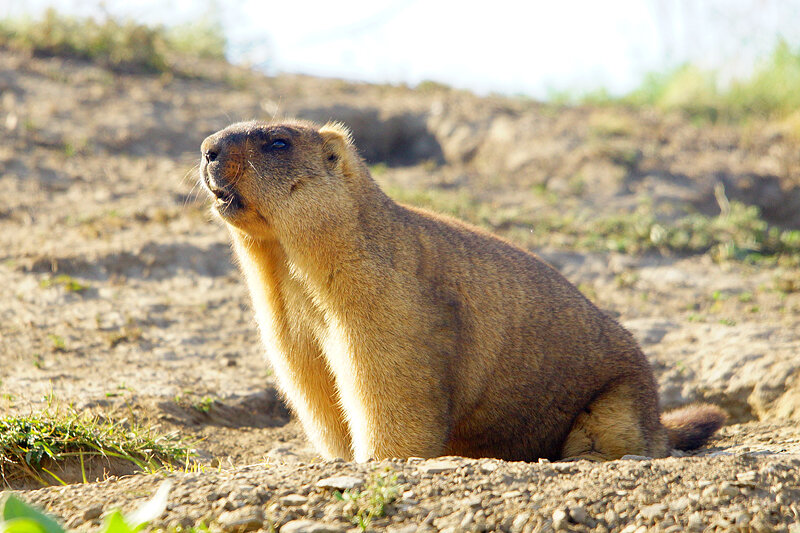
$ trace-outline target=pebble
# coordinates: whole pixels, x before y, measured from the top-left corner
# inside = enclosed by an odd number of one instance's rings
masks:
[[[608,509],[604,514],[604,519],[606,523],[610,528],[614,528],[618,523],[619,519],[619,515],[612,509]]]
[[[734,521],[737,527],[742,528],[746,528],[750,525],[751,517],[747,512],[742,512],[735,516]]]
[[[390,526],[386,529],[387,533],[415,533],[418,531],[418,527],[414,524],[402,526]]]
[[[100,517],[103,511],[103,504],[97,504],[87,508],[83,513],[82,516],[83,521],[88,521]]]
[[[227,511],[222,513],[216,521],[224,531],[236,531],[241,532],[255,530],[261,528],[264,522],[264,516],[260,507],[244,507],[231,511]]]
[[[527,512],[524,512],[517,515],[514,519],[511,525],[510,529],[510,533],[522,533],[523,530],[531,515]]]
[[[450,460],[435,460],[433,461],[429,461],[423,464],[418,468],[424,472],[430,474],[437,474],[447,472],[454,470],[460,466],[458,462]]]
[[[461,501],[461,504],[468,507],[478,508],[482,507],[483,500],[481,496],[476,494],[474,494]]]
[[[341,491],[354,489],[364,485],[364,478],[349,476],[335,476],[333,477],[323,478],[316,482],[316,486],[320,488],[339,490]]]
[[[690,530],[700,531],[704,529],[704,521],[700,513],[696,512],[689,516],[687,527]]]
[[[758,474],[754,471],[748,471],[741,473],[737,474],[737,480],[741,483],[745,483],[747,484],[755,482]]]
[[[729,482],[725,481],[720,484],[719,491],[719,495],[724,496],[731,498],[736,497],[739,493],[739,489]]]
[[[717,495],[717,491],[716,487],[712,486],[707,486],[709,487],[704,488],[702,492],[702,498],[707,499],[713,498]]]
[[[289,507],[300,506],[308,502],[308,498],[305,496],[297,494],[290,494],[279,499],[284,506]]]
[[[490,473],[495,471],[498,467],[498,463],[493,461],[485,461],[487,462],[483,462],[480,466],[480,470],[486,473]]]
[[[649,461],[653,458],[646,456],[629,454],[621,457],[620,460],[637,461]]]
[[[577,505],[569,508],[569,515],[572,520],[577,523],[582,524],[587,524],[588,519],[588,515],[584,506],[580,505]]]
[[[553,529],[557,531],[567,529],[567,513],[562,509],[558,509],[552,513]]]
[[[677,499],[669,504],[670,510],[676,513],[681,513],[687,509],[691,505],[691,501],[688,497],[684,496]]]
[[[667,509],[667,505],[660,503],[644,506],[640,509],[639,514],[646,520],[654,520],[660,517],[665,513]]]
[[[330,523],[310,520],[301,519],[299,520],[293,520],[283,525],[280,529],[280,533],[344,533],[347,529],[339,525]]]

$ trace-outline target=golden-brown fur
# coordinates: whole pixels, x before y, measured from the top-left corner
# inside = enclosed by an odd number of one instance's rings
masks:
[[[535,255],[463,222],[393,202],[375,185],[344,127],[332,123],[321,128],[306,122],[265,123],[247,122],[232,125],[203,141],[202,179],[216,198],[215,209],[227,224],[251,294],[260,331],[280,387],[313,442],[323,456],[363,459],[451,454],[521,460],[570,458],[611,459],[627,454],[663,456],[668,452],[668,433],[660,422],[656,385],[646,359],[628,332],[588,301],[573,285]],[[723,422],[719,411],[708,407],[692,445],[698,445]],[[681,428],[694,427],[692,411],[681,417]]]

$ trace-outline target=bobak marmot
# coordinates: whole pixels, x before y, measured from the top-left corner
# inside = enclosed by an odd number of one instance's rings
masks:
[[[417,208],[397,204],[377,187],[344,126],[295,121],[278,123],[240,122],[206,138],[202,144],[201,179],[215,199],[213,209],[229,227],[235,251],[248,285],[260,331],[279,386],[318,451],[326,458],[338,457],[363,461],[373,458],[454,455],[522,460],[583,458],[608,461],[629,454],[659,457],[669,454],[670,446],[685,449],[700,446],[724,421],[724,412],[710,405],[693,406],[660,417],[656,384],[647,360],[629,333],[585,298],[573,285],[537,256],[471,225]]]

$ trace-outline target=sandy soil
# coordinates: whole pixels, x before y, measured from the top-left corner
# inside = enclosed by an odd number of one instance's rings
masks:
[[[321,462],[278,397],[259,345],[245,290],[232,260],[225,231],[209,217],[193,176],[201,139],[234,120],[288,114],[323,120],[338,118],[350,123],[367,159],[378,164],[375,178],[391,190],[466,191],[490,210],[531,214],[557,209],[578,214],[631,211],[645,199],[655,207],[685,205],[710,214],[719,209],[713,185],[722,181],[730,198],[760,206],[768,220],[788,228],[800,228],[800,149],[775,126],[696,126],[683,117],[626,109],[554,108],[517,100],[483,99],[437,87],[423,92],[292,76],[271,79],[220,64],[195,65],[198,78],[117,75],[91,65],[58,58],[36,59],[0,51],[0,185],[4,193],[0,212],[0,413],[27,413],[55,403],[117,419],[127,418],[165,433],[174,431],[194,442],[206,471],[168,476],[174,484],[168,510],[156,526],[194,526],[203,523],[225,531],[284,527],[284,531],[341,531],[351,527],[349,508],[316,482],[331,476],[355,476],[357,488],[387,469],[398,474],[399,498],[370,528],[408,531],[671,530],[797,531],[800,525],[800,272],[789,267],[713,262],[708,255],[677,257],[575,252],[553,244],[536,250],[635,334],[653,364],[666,408],[697,400],[713,401],[728,409],[732,419],[708,447],[688,457],[607,463],[525,464],[457,459],[356,464]],[[164,477],[140,474],[91,484],[23,491],[24,498],[46,505],[72,527],[91,528],[114,505],[129,510],[154,491]],[[488,217],[487,226],[527,246],[518,226]],[[86,288],[70,291],[69,279]]]

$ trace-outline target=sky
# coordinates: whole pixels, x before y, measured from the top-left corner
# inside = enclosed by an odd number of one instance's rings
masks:
[[[245,0],[226,2],[219,0],[126,1],[44,0],[0,0],[0,16],[34,15],[51,5],[66,13],[93,15],[104,12],[153,24],[175,24],[205,16],[220,21],[229,43],[228,57],[235,62],[251,64],[270,73],[292,72],[367,81],[415,84],[428,79],[481,93],[522,94],[538,98],[565,92],[578,94],[603,88],[616,95],[635,89],[648,72],[661,72],[688,62],[719,71],[723,80],[747,75],[774,47],[779,37],[800,48],[800,0],[581,0],[543,1],[497,0],[478,2],[463,0],[372,0],[304,1]]]

